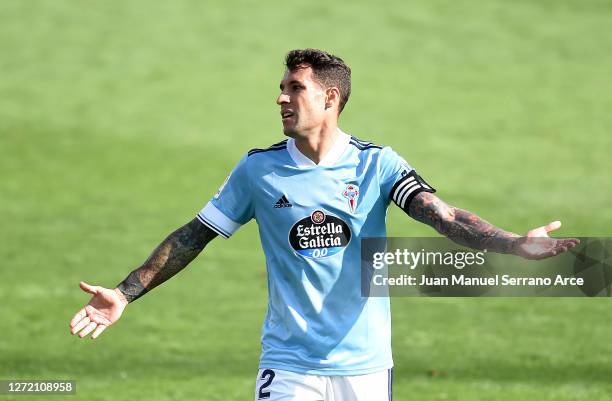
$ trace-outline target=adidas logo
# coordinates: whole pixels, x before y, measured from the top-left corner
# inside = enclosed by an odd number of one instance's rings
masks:
[[[275,203],[274,208],[281,208],[292,207],[292,205],[288,200],[284,194],[279,200]]]

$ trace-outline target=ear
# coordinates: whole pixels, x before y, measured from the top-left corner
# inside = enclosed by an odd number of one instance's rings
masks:
[[[330,87],[325,90],[326,95],[325,104],[325,109],[327,109],[331,108],[335,106],[339,107],[340,99],[340,92],[338,88],[336,87]]]

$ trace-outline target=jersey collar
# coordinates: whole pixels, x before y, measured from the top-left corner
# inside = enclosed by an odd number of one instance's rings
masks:
[[[295,140],[291,137],[287,142],[287,149],[289,154],[298,167],[311,167],[316,166],[331,167],[340,159],[348,145],[351,137],[338,128],[338,135],[332,147],[318,164],[315,163],[305,155],[301,153],[295,144]]]

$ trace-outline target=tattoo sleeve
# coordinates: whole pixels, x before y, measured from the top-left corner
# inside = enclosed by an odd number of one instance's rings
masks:
[[[441,234],[461,245],[476,249],[486,249],[500,253],[512,253],[519,235],[496,227],[473,213],[448,205],[432,193],[422,192],[413,198],[409,206],[408,214],[416,220],[431,226]]]
[[[155,287],[166,281],[178,273],[192,261],[217,234],[201,223],[196,218],[172,233],[160,244],[140,267],[130,273],[127,278],[117,285],[117,289],[124,295],[128,302],[134,301]]]

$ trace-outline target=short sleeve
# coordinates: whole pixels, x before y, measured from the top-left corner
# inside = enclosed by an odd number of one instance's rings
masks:
[[[214,196],[197,215],[198,220],[223,237],[228,238],[244,224],[251,220],[254,216],[254,209],[250,182],[246,164],[248,156],[245,156],[235,167]]]
[[[411,201],[419,192],[435,192],[435,189],[425,182],[405,160],[389,147],[385,147],[381,151],[379,169],[381,188],[381,193],[386,196],[401,208],[407,211]]]

